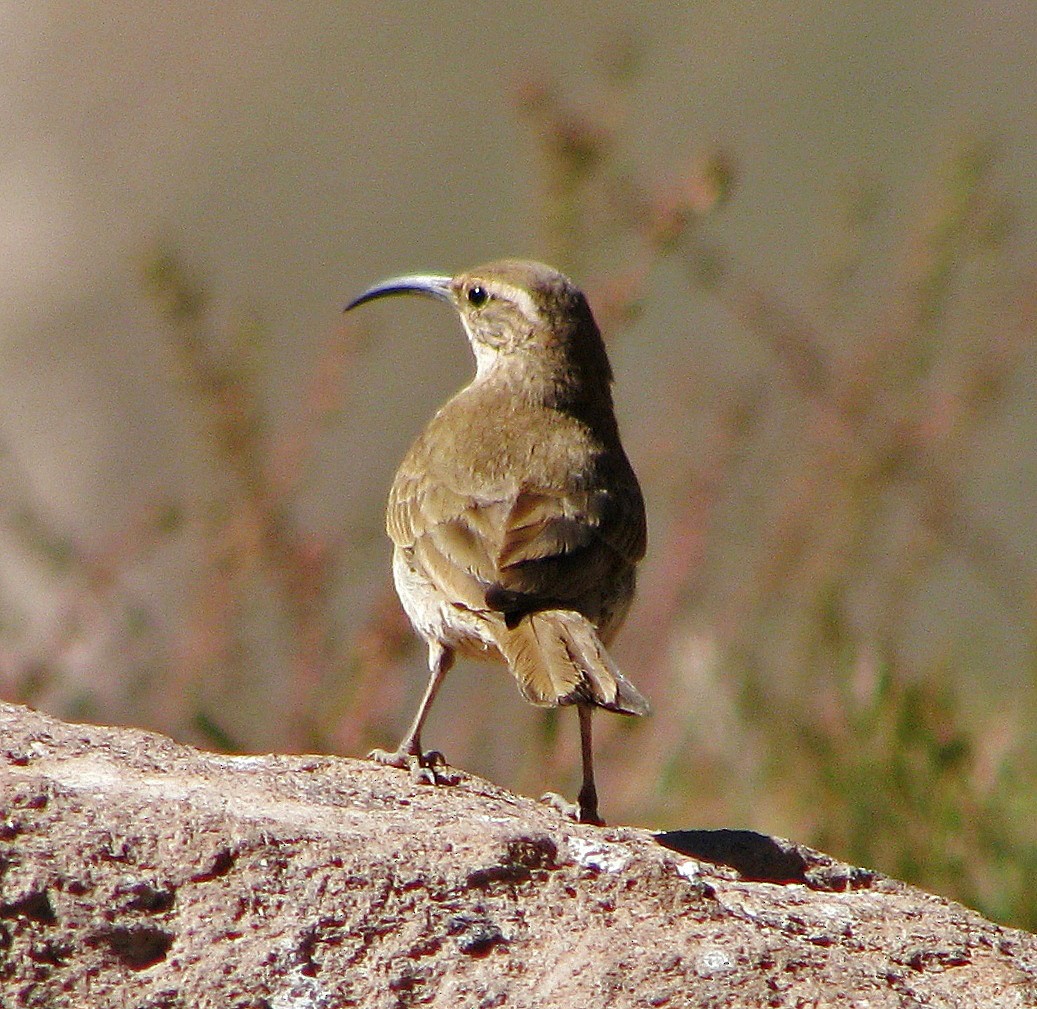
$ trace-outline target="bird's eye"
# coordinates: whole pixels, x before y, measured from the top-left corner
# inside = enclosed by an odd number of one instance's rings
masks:
[[[483,285],[474,285],[468,289],[466,297],[469,303],[476,307],[482,306],[489,298],[489,294]]]

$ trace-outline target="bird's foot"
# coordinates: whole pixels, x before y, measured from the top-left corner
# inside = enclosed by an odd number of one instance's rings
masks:
[[[557,793],[549,792],[540,796],[540,801],[550,806],[575,822],[600,826],[606,826],[605,822],[598,813],[596,803],[591,807],[572,802]]]
[[[401,748],[394,751],[387,751],[380,749],[374,749],[368,754],[368,758],[383,765],[409,770],[412,780],[418,784],[439,784],[448,783],[448,779],[444,778],[442,774],[437,775],[437,768],[447,767],[446,761],[442,753],[436,750],[414,752]]]

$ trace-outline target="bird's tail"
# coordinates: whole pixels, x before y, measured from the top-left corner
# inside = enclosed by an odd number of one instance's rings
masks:
[[[545,610],[524,615],[514,627],[500,630],[498,645],[527,700],[537,705],[548,706],[583,703],[630,715],[646,715],[649,710],[648,702],[620,671],[600,640],[593,624],[579,612],[568,610]]]

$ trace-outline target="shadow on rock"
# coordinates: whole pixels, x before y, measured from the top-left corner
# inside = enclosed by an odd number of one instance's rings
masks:
[[[749,881],[785,884],[803,884],[813,889],[834,890],[858,889],[868,887],[876,877],[874,873],[838,862],[810,848],[749,830],[716,829],[712,830],[680,830],[657,833],[653,836],[662,846],[700,860],[727,866],[737,871],[742,878]]]

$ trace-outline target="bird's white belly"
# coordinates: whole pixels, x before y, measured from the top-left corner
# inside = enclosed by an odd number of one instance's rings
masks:
[[[401,603],[410,621],[419,635],[427,642],[437,641],[449,648],[471,655],[495,658],[499,657],[489,619],[469,609],[451,603],[429,579],[408,551],[396,546],[393,557],[393,579]]]

